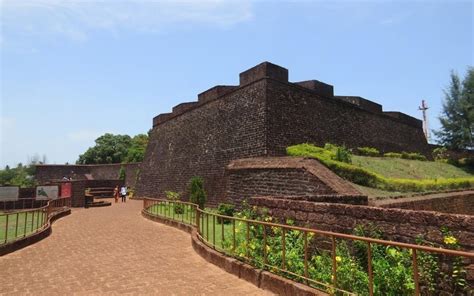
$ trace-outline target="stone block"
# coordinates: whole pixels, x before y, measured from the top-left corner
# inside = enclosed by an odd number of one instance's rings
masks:
[[[240,74],[240,86],[242,86],[258,80],[264,78],[269,78],[283,82],[288,82],[288,70],[280,66],[268,62],[264,62],[260,64],[245,71]]]

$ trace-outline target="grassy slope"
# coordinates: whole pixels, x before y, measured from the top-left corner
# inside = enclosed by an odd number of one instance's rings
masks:
[[[397,158],[367,157],[353,155],[352,160],[353,164],[364,168],[386,177],[410,179],[424,179],[447,178],[454,178],[473,177],[473,174],[467,170],[445,163],[429,161],[422,161],[401,159]],[[386,191],[353,184],[358,190],[372,198],[390,198],[390,197],[403,195],[408,196],[414,193],[412,192],[402,192]]]
[[[368,157],[353,155],[352,160],[353,164],[364,168],[386,177],[409,179],[427,179],[450,178],[474,177],[471,173],[455,166],[445,163],[430,161],[409,160],[396,158]]]

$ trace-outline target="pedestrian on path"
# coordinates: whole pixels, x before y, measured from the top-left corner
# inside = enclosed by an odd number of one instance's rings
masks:
[[[122,186],[120,191],[122,200],[122,202],[126,202],[127,188],[125,185],[123,186]]]
[[[119,189],[117,184],[114,189],[114,193],[113,194],[115,201],[116,204],[118,202],[119,194]]]

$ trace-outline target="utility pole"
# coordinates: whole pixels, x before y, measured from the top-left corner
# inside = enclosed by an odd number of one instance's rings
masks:
[[[423,114],[423,131],[425,135],[427,142],[429,142],[430,138],[428,124],[427,111],[429,108],[426,103],[425,100],[422,100],[422,103],[420,107],[419,106],[419,110],[421,110]]]

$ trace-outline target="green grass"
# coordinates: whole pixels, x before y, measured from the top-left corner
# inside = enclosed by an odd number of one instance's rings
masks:
[[[218,221],[217,217],[205,214],[200,216],[201,234],[205,241],[219,249],[223,249],[223,243],[229,244],[231,239],[233,238],[233,226],[231,223],[223,224]],[[195,224],[195,214],[193,209],[187,206],[183,207],[183,214],[177,214],[174,210],[174,204],[166,204],[162,203],[149,207],[148,211],[153,214],[168,218],[188,224]],[[206,211],[215,212],[215,209],[206,209]],[[224,236],[224,242],[222,239]]]
[[[309,144],[301,144],[287,147],[287,153],[292,156],[315,158],[338,175],[343,178],[356,184],[368,187],[380,189],[386,191],[413,192],[420,192],[437,191],[470,188],[474,188],[474,175],[470,174],[448,164],[444,163],[400,159],[360,157],[354,156],[355,159],[350,163],[340,157],[348,154],[346,149],[332,145],[326,145],[325,148],[319,147]],[[448,176],[453,176],[454,173],[456,177],[445,177]],[[418,175],[418,179],[414,177]],[[428,167],[431,165],[435,167]]]
[[[473,175],[467,171],[453,165],[447,163],[431,161],[408,160],[406,159],[382,157],[373,157],[352,155],[352,164],[363,168],[388,178],[419,179],[417,180],[426,179],[451,178],[466,178],[473,177]]]
[[[189,206],[184,206],[182,209],[182,214],[176,213],[174,204],[168,204],[160,203],[162,204],[157,204],[147,208],[150,213],[164,217],[170,218],[174,220],[183,222],[187,224],[195,224],[195,214],[193,209]]]
[[[4,213],[0,212],[0,244],[6,243],[28,235],[34,232],[41,227],[46,218],[46,214],[40,211],[33,211],[29,212],[9,213]],[[6,228],[7,224],[7,215],[8,217],[8,229]]]

